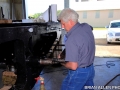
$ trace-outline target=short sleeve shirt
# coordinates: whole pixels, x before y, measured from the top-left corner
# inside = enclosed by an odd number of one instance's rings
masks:
[[[81,23],[76,23],[72,28],[66,35],[67,39],[65,43],[66,53],[65,61],[77,62],[79,66],[80,67],[84,67],[89,65],[93,63],[95,55],[95,46],[94,35],[93,35],[91,27],[87,23],[79,24]]]

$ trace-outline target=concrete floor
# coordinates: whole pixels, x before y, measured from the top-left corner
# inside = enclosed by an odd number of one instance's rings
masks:
[[[111,58],[96,57],[94,63],[95,71],[95,75],[94,82],[95,86],[103,86],[107,84],[107,82],[108,82],[117,75],[120,74],[120,58],[113,58],[109,57]],[[45,86],[46,90],[60,90],[61,84],[67,73],[67,69],[62,66],[46,66],[46,69],[45,67],[43,71],[42,71],[40,76],[44,77],[45,81]],[[120,76],[117,76],[112,82],[107,85],[108,86],[119,86],[119,88],[117,89],[103,89],[106,90],[120,90]],[[0,89],[1,90],[7,90],[11,87],[9,86],[4,87],[6,88]],[[32,89],[35,90],[40,90],[38,89]],[[101,90],[99,89],[94,89],[97,90]],[[39,86],[38,87],[39,89]]]
[[[110,58],[96,57],[94,63],[95,71],[95,75],[94,82],[95,86],[103,86],[107,84],[107,82],[108,82],[117,75],[120,74],[120,58]],[[48,66],[41,72],[41,76],[44,77],[45,81],[45,86],[46,90],[60,90],[60,88],[62,81],[65,77],[67,73],[67,72],[66,68],[62,67],[63,66],[59,67],[52,66]],[[115,78],[112,82],[107,85],[108,86],[119,86],[119,88],[117,89],[105,89],[108,90],[120,90],[120,76],[119,76]],[[97,89],[95,90],[99,90],[101,89]]]

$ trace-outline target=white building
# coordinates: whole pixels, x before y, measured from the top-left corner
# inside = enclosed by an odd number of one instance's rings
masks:
[[[79,18],[80,22],[86,22],[93,26],[94,27],[104,27],[109,24],[109,21],[117,19],[120,19],[120,0],[75,0],[79,2],[75,2],[74,0],[70,0],[69,4],[71,5],[69,7],[77,11],[79,15]]]

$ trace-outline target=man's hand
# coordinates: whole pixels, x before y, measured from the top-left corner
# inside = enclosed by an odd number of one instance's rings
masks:
[[[58,59],[65,59],[65,49],[58,55]]]
[[[59,60],[61,57],[59,53],[58,58]]]

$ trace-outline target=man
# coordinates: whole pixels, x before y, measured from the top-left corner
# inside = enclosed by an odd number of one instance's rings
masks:
[[[58,19],[61,23],[62,27],[63,28],[65,29],[67,33],[66,36],[67,39],[65,43],[65,49],[66,54],[65,59],[66,62],[64,63],[60,63],[64,66],[69,69],[68,75],[66,77],[63,81],[62,85],[61,90],[84,90],[84,86],[92,86],[94,85],[93,80],[94,76],[94,72],[95,74],[93,65],[95,54],[95,44],[94,37],[92,31],[91,26],[86,23],[80,24],[78,21],[79,15],[73,10],[69,8],[67,8],[62,10],[58,17]]]

